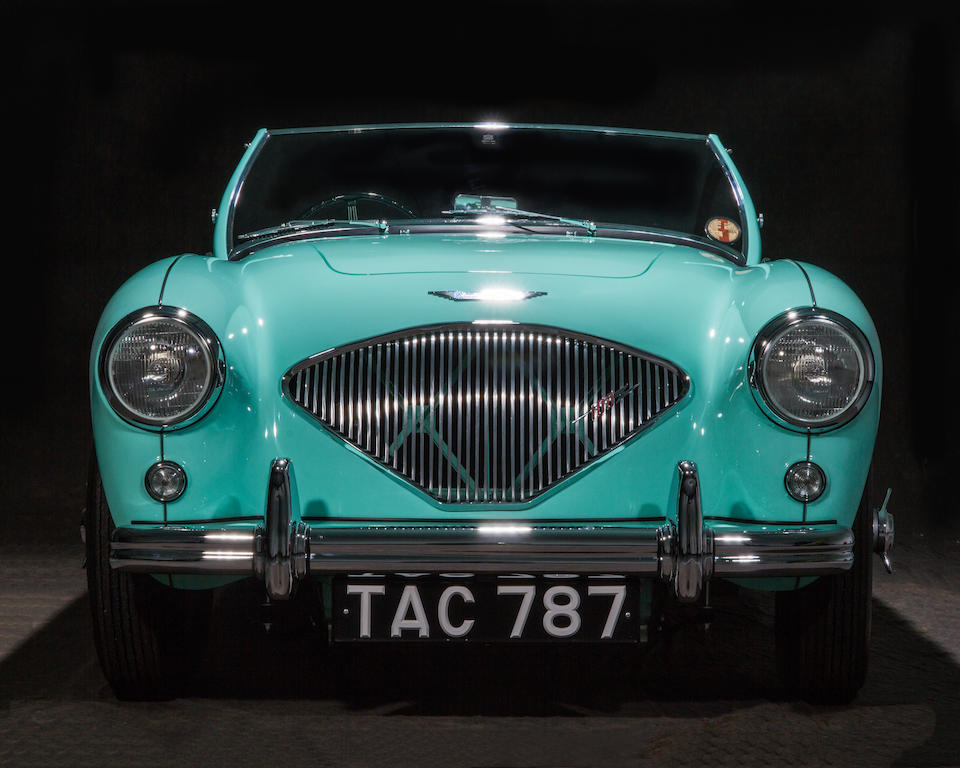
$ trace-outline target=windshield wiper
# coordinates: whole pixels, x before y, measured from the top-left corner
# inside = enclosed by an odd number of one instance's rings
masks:
[[[440,212],[444,215],[460,215],[464,214],[480,216],[486,214],[501,214],[505,216],[504,223],[513,224],[509,216],[523,219],[528,219],[544,221],[551,221],[587,230],[590,235],[594,235],[597,229],[596,224],[591,221],[565,217],[552,214],[528,211],[505,206],[492,205],[476,206]]]
[[[237,240],[248,240],[278,234],[308,229],[322,229],[335,226],[366,229],[375,228],[382,233],[387,231],[388,226],[385,220],[372,221],[356,220],[323,219],[321,220],[292,220],[275,226],[249,232],[237,236]]]

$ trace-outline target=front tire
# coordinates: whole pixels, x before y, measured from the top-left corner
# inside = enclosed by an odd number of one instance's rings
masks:
[[[196,593],[164,587],[149,575],[128,573],[109,568],[110,539],[114,526],[99,474],[94,460],[88,487],[86,521],[86,560],[88,591],[92,615],[95,645],[102,670],[117,698],[129,700],[149,700],[174,696],[178,675],[173,674],[195,659],[196,641],[206,641],[205,620],[209,615],[210,592]]]
[[[854,563],[849,571],[839,575],[822,577],[800,590],[779,592],[776,596],[776,637],[777,663],[781,679],[792,692],[811,703],[847,703],[855,697],[866,679],[871,629],[872,597],[872,544],[873,534],[868,481],[854,523]]]

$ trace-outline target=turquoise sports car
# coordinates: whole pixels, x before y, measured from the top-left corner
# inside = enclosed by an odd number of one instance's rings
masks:
[[[485,123],[384,125],[259,131],[248,146],[216,211],[211,253],[172,256],[142,269],[119,289],[103,312],[90,353],[90,391],[96,453],[84,523],[89,587],[99,659],[116,695],[135,699],[170,694],[179,643],[208,612],[212,589],[240,579],[256,580],[269,606],[313,605],[334,642],[642,642],[654,637],[675,605],[707,606],[715,580],[776,592],[777,657],[785,685],[808,701],[849,701],[864,683],[869,642],[873,552],[889,561],[894,519],[866,490],[880,410],[882,362],[876,328],[856,295],[834,275],[784,254],[761,258],[761,219],[719,137],[610,128]]]

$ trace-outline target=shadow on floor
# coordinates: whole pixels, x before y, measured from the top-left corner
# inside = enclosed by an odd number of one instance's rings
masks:
[[[939,648],[926,640],[892,610],[875,600],[872,659],[868,683],[850,707],[816,708],[788,698],[777,683],[773,660],[772,599],[758,592],[725,597],[707,634],[687,626],[641,652],[634,646],[434,646],[326,647],[318,634],[267,632],[234,616],[222,622],[182,692],[181,701],[208,701],[214,709],[228,702],[294,700],[295,712],[353,717],[361,715],[589,717],[700,720],[707,726],[732,713],[745,718],[729,734],[729,749],[737,749],[753,716],[762,732],[793,727],[795,721],[811,722],[824,736],[860,743],[858,757],[869,758],[873,735],[886,730],[900,749],[870,758],[912,765],[954,764],[960,745],[960,668]],[[171,703],[116,704],[95,662],[86,598],[78,598],[0,664],[0,715],[12,720],[4,729],[17,728],[17,711],[27,705],[56,704],[61,710],[93,701],[108,702],[125,716],[149,720],[155,712],[171,718]],[[830,736],[831,724],[843,721],[846,732]],[[783,722],[770,722],[769,706],[773,706]]]

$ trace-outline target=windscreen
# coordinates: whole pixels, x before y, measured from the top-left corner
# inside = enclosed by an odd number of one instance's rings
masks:
[[[416,231],[416,225],[441,222],[450,227],[475,223],[478,213],[497,212],[512,221],[569,229],[570,222],[584,221],[595,225],[597,237],[617,231],[621,238],[641,229],[679,233],[729,251],[737,259],[742,252],[741,213],[733,188],[717,156],[703,136],[647,134],[587,129],[467,126],[463,127],[400,127],[327,130],[277,131],[268,134],[248,169],[228,227],[231,249],[248,242],[252,234],[288,223],[314,220],[385,221],[392,231]]]

